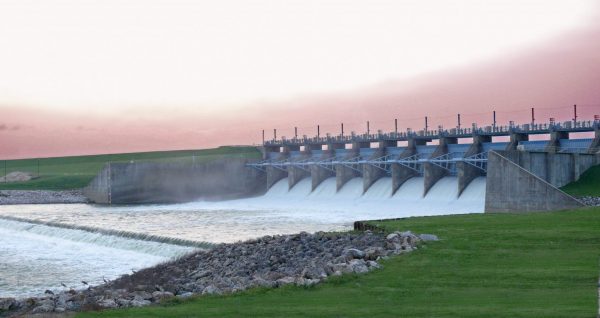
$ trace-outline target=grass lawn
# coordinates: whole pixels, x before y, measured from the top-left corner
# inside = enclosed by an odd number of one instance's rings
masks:
[[[151,161],[162,162],[203,162],[228,157],[260,158],[260,152],[254,147],[221,147],[212,149],[151,152],[82,156],[30,159],[0,161],[0,176],[4,176],[4,165],[6,161],[6,173],[17,171],[30,172],[35,175],[40,174],[38,178],[25,182],[0,183],[0,190],[16,189],[23,190],[34,190],[38,189],[51,190],[77,189],[86,186],[107,162]]]
[[[583,196],[600,196],[600,165],[596,165],[585,171],[580,177],[580,179],[567,185],[562,188],[562,190],[572,195]]]
[[[203,297],[162,306],[97,312],[79,313],[78,317],[399,317],[596,317],[598,305],[597,286],[599,273],[600,239],[600,208],[586,208],[578,210],[544,213],[512,214],[482,214],[412,218],[374,223],[389,231],[400,230],[437,234],[442,241],[428,243],[425,247],[413,253],[392,258],[384,263],[385,268],[362,276],[344,276],[310,288],[293,287],[253,290],[233,295]]]

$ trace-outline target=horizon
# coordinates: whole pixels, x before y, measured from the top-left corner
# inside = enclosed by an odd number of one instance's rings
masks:
[[[122,3],[52,2],[42,5],[34,1],[0,4],[0,16],[10,32],[1,31],[2,43],[13,49],[0,53],[0,66],[5,70],[0,77],[0,159],[65,156],[213,148],[220,145],[261,143],[261,132],[277,129],[278,136],[292,136],[296,126],[300,135],[314,135],[319,124],[323,133],[337,134],[343,121],[346,131],[366,131],[365,122],[370,121],[372,130],[393,131],[394,117],[399,120],[399,131],[422,129],[424,116],[429,116],[430,127],[453,127],[457,113],[461,113],[463,126],[490,124],[492,111],[496,110],[498,124],[527,123],[531,106],[536,109],[536,122],[546,122],[551,116],[560,122],[572,119],[572,105],[577,103],[580,120],[591,120],[600,113],[600,58],[597,54],[600,44],[592,40],[600,36],[599,7],[595,1],[559,2],[496,2],[487,6],[471,1],[431,6],[414,1],[400,3],[381,1],[367,6],[357,2],[340,6],[335,0],[303,6],[293,1],[277,4],[265,0],[248,4],[232,1],[212,5],[182,1],[172,7],[159,0],[145,4],[133,0]],[[232,20],[244,25],[246,29],[227,24]],[[128,20],[133,11],[138,13],[139,19]],[[418,12],[422,20],[410,18]]]

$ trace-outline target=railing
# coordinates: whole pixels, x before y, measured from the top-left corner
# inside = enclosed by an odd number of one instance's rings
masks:
[[[423,164],[430,163],[450,171],[451,173],[456,171],[456,163],[461,162],[465,162],[486,172],[487,152],[477,154],[472,156],[464,157],[464,153],[449,153],[433,158],[422,158],[419,153],[405,158],[394,158],[396,155],[388,155],[377,158],[365,159],[359,156],[350,158],[338,158],[334,157],[321,160],[316,160],[312,158],[296,161],[284,159],[279,161],[267,160],[261,162],[246,164],[249,166],[264,171],[269,167],[281,170],[285,170],[289,167],[294,167],[305,170],[311,166],[320,166],[333,171],[336,165],[344,166],[356,171],[361,172],[360,165],[370,165],[382,170],[389,174],[391,171],[391,164],[398,164],[422,174],[423,168]]]
[[[579,132],[593,131],[595,129],[600,129],[600,120],[593,121],[575,121],[555,122],[535,124],[536,123],[516,125],[512,123],[508,125],[477,127],[476,123],[469,128],[464,128],[438,129],[414,131],[408,128],[406,132],[391,132],[385,133],[381,131],[375,134],[357,134],[353,132],[349,135],[331,135],[310,137],[304,136],[299,138],[295,137],[290,139],[283,137],[278,140],[274,139],[263,142],[265,146],[299,145],[336,143],[366,142],[391,141],[405,141],[411,138],[416,138],[435,139],[443,137],[471,137],[474,135],[486,135],[507,136],[513,133],[538,134],[550,133],[554,131]]]

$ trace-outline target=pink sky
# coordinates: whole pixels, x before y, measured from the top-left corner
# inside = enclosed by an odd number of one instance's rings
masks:
[[[578,104],[580,120],[588,120],[600,112],[600,26],[595,22],[554,33],[542,41],[534,41],[503,50],[501,54],[485,55],[472,62],[449,63],[446,67],[416,71],[407,76],[395,76],[383,73],[363,83],[350,83],[348,87],[332,87],[322,90],[287,89],[285,94],[261,95],[234,101],[211,102],[211,107],[197,106],[210,101],[195,102],[163,98],[141,105],[110,107],[91,97],[89,104],[83,100],[69,107],[45,106],[35,97],[11,93],[10,99],[1,96],[10,90],[0,90],[0,158],[17,158],[180,149],[192,149],[231,145],[260,143],[262,128],[270,138],[273,128],[278,128],[278,136],[293,136],[293,126],[298,126],[299,134],[315,135],[317,123],[321,125],[321,133],[339,133],[339,122],[345,122],[345,131],[364,132],[367,119],[371,122],[371,131],[393,130],[393,119],[398,117],[400,129],[422,129],[425,115],[430,117],[430,127],[454,127],[456,115],[460,111],[464,127],[475,121],[483,125],[491,123],[491,112],[496,109],[498,124],[504,124],[511,120],[529,122],[530,107],[536,107],[536,119],[540,122],[554,116],[559,121],[572,119],[572,104]],[[440,46],[430,57],[434,61],[437,53],[442,57],[449,49]],[[280,78],[293,83],[295,78]]]

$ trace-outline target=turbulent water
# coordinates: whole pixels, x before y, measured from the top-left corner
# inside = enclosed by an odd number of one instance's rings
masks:
[[[289,191],[287,178],[280,180],[263,197],[217,202],[198,202],[170,205],[118,206],[102,206],[79,204],[24,205],[0,206],[0,297],[42,294],[45,289],[61,289],[61,282],[70,287],[83,288],[82,280],[92,284],[101,283],[103,278],[110,279],[131,271],[165,261],[194,250],[189,247],[112,235],[88,229],[94,228],[175,238],[193,241],[219,242],[232,242],[265,235],[296,233],[302,231],[332,231],[349,229],[355,220],[483,212],[485,191],[485,178],[476,178],[458,198],[456,177],[444,177],[423,197],[423,178],[410,178],[392,195],[391,178],[381,178],[363,194],[362,178],[351,179],[340,191],[336,191],[336,178],[326,179],[312,192],[310,178],[302,180]],[[42,222],[61,223],[62,227],[4,219],[3,216]],[[83,226],[86,230],[65,228],[65,224]]]

